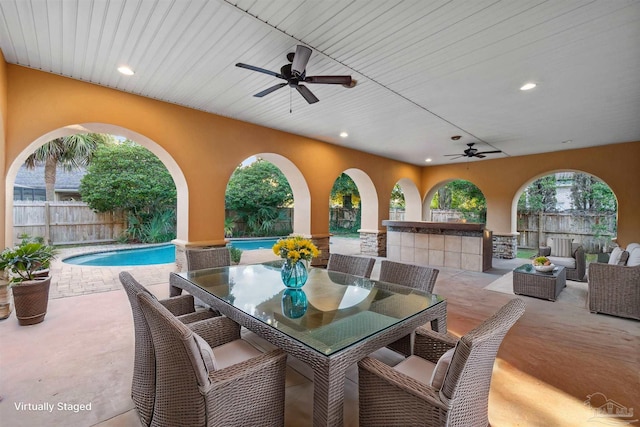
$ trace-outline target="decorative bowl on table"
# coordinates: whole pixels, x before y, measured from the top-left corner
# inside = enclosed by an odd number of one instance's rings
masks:
[[[537,271],[542,272],[548,272],[552,271],[555,267],[548,258],[543,256],[540,256],[533,259],[532,264]]]
[[[548,265],[534,265],[534,268],[539,272],[550,272],[556,267],[554,264],[550,264]]]

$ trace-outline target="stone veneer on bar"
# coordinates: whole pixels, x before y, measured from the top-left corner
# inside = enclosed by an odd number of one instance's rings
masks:
[[[396,261],[423,264],[435,267],[446,267],[474,271],[486,271],[492,267],[492,232],[485,229],[485,224],[473,223],[451,223],[412,221],[399,221],[383,220],[382,225],[387,226],[387,258]]]

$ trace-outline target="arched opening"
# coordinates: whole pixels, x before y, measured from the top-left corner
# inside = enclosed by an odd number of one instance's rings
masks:
[[[486,223],[487,204],[483,193],[475,184],[469,181],[460,179],[452,179],[441,183],[430,190],[425,198],[423,208],[423,220],[437,222],[459,222]]]
[[[421,205],[420,194],[417,187],[414,182],[407,178],[403,178],[396,183],[391,194],[389,218],[391,220],[408,221],[421,221]]]
[[[597,254],[610,249],[617,234],[617,218],[618,204],[616,196],[608,185],[598,177],[584,172],[572,170],[558,170],[536,176],[523,185],[516,194],[512,206],[512,222],[518,234],[518,257],[527,257],[537,253],[539,246],[548,246],[552,238],[569,238],[576,244],[580,244],[587,255],[587,262],[596,260]]]
[[[177,194],[176,215],[176,235],[178,240],[186,240],[188,235],[188,188],[183,174],[176,162],[161,146],[143,135],[122,127],[103,123],[88,123],[77,125],[72,125],[57,129],[41,136],[26,147],[13,161],[7,171],[5,186],[6,201],[5,222],[5,242],[8,247],[12,244],[13,234],[13,189],[18,171],[29,155],[39,147],[50,141],[60,137],[83,133],[109,134],[121,136],[143,146],[157,156],[167,169],[175,185]]]
[[[299,235],[310,236],[311,230],[311,198],[309,189],[305,179],[300,170],[288,159],[281,155],[273,153],[259,153],[245,159],[242,163],[241,167],[249,167],[257,161],[266,162],[275,166],[284,177],[291,192],[291,196],[289,199],[285,194],[280,207],[279,220],[280,224],[273,227],[267,222],[259,222],[267,225],[265,230],[269,235],[269,231],[279,234],[292,232]],[[284,209],[290,209],[292,214],[286,214],[287,218],[291,218],[291,227],[284,227],[288,220],[283,217]],[[225,222],[225,234],[228,234],[227,226],[232,227],[233,218],[228,216]],[[272,181],[271,185],[278,185]],[[277,217],[270,216],[272,219]],[[269,221],[271,219],[264,217]]]

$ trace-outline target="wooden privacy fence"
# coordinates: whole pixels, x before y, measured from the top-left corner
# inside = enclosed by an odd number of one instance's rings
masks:
[[[14,241],[20,241],[19,235],[26,234],[33,237],[42,237],[50,244],[62,245],[69,244],[113,242],[122,234],[126,227],[126,223],[122,213],[96,213],[84,202],[34,202],[14,201],[13,215],[14,231]]]
[[[611,246],[611,238],[617,235],[617,213],[565,212],[560,213],[543,213],[542,215],[535,213],[528,214],[518,213],[518,247],[537,248],[539,244],[545,244],[550,237],[569,237],[582,244],[587,253],[598,253]]]

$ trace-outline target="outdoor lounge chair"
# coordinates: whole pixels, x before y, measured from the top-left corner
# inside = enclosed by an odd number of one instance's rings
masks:
[[[439,271],[440,270],[429,267],[384,260],[381,262],[380,277],[380,281],[394,283],[421,290],[425,292],[432,293]],[[411,355],[411,335],[408,335],[386,346],[406,356]]]
[[[278,427],[284,425],[284,410],[286,353],[279,349],[266,353],[262,353],[240,338],[240,326],[224,315],[196,323],[190,328],[183,324],[148,294],[140,293],[137,297],[152,335],[156,364],[156,397],[151,426],[191,427],[210,426],[239,427],[244,426],[269,426]]]
[[[370,278],[375,262],[375,258],[354,256],[349,255],[337,254],[332,253],[329,257],[327,268],[328,271],[334,271],[363,277]]]
[[[415,354],[393,367],[368,357],[359,362],[359,424],[364,427],[371,426],[389,427],[394,426],[454,426],[467,427],[488,425],[488,400],[493,366],[500,345],[507,332],[524,313],[525,303],[520,299],[513,299],[480,325],[459,339],[446,335],[439,334],[425,328],[417,328],[414,350]]]
[[[119,278],[127,294],[132,310],[135,335],[135,344],[134,365],[131,392],[131,397],[145,426],[150,424],[152,416],[155,397],[155,360],[151,334],[136,297],[137,293],[145,293],[155,298],[147,289],[138,282],[127,272],[121,272]],[[193,295],[184,295],[158,301],[183,323],[195,322],[220,315],[220,313],[208,310],[195,311]]]

